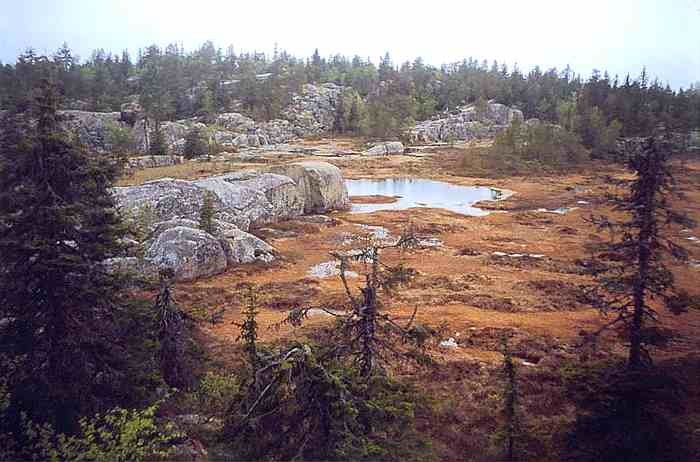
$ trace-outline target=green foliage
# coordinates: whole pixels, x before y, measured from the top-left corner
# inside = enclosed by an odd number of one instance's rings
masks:
[[[193,391],[186,394],[183,399],[185,407],[199,414],[210,416],[223,418],[234,403],[236,399],[240,399],[241,387],[240,379],[237,374],[229,373],[207,372],[200,380],[198,385]]]
[[[238,339],[244,342],[246,352],[248,355],[248,362],[254,373],[257,369],[260,360],[257,347],[258,335],[257,310],[257,300],[256,289],[254,285],[250,285],[248,289],[246,307],[244,313],[244,321],[238,325],[240,332]]]
[[[156,120],[153,131],[151,133],[150,138],[149,149],[148,151],[150,155],[155,156],[157,155],[162,156],[168,154],[168,148],[166,143],[164,134],[161,127],[160,121]]]
[[[185,353],[187,336],[183,314],[173,298],[170,285],[173,277],[172,270],[162,270],[160,276],[161,287],[154,304],[154,310],[157,314],[159,319],[158,337],[160,344],[159,358],[162,377],[169,386],[180,389],[185,388],[189,382],[190,375],[185,364]]]
[[[205,123],[213,123],[216,113],[213,96],[211,90],[208,88],[204,88],[199,91],[197,100],[196,109],[196,114],[203,119]]]
[[[56,434],[49,424],[40,426],[25,421],[25,436],[31,443],[31,453],[40,460],[61,461],[94,461],[98,462],[168,460],[174,446],[184,435],[178,433],[172,423],[165,424],[157,422],[155,415],[158,406],[153,405],[142,410],[134,410],[115,408],[104,414],[98,414],[91,418],[80,418],[80,432],[75,436],[67,436],[63,434]]]
[[[113,122],[108,125],[108,143],[111,147],[112,153],[119,158],[123,158],[127,157],[130,151],[134,149],[134,144],[135,142],[133,134],[130,128],[122,126]]]
[[[38,422],[49,421],[63,432],[77,423],[77,414],[99,410],[103,397],[121,386],[116,367],[121,351],[113,315],[120,312],[119,299],[125,280],[107,272],[101,261],[118,255],[123,251],[120,240],[125,234],[110,189],[119,172],[114,163],[104,157],[90,155],[64,138],[59,127],[58,100],[52,84],[44,80],[34,105],[34,114],[38,122],[35,131],[22,126],[21,118],[12,120],[6,127],[0,146],[0,250],[3,266],[0,276],[0,319],[10,319],[10,325],[0,331],[0,343],[11,362],[24,357],[21,366],[11,376],[7,386],[13,397],[13,416],[25,411],[29,418]]]
[[[700,127],[700,92],[695,88],[675,91],[656,80],[650,81],[645,69],[635,80],[628,75],[621,80],[595,70],[586,81],[569,68],[543,70],[537,66],[525,75],[518,68],[469,58],[437,67],[425,64],[421,57],[396,67],[386,55],[377,64],[363,58],[336,55],[326,59],[316,51],[312,57],[306,59],[293,56],[284,51],[269,56],[259,53],[235,53],[231,46],[224,54],[209,41],[196,49],[186,53],[179,44],[170,44],[164,49],[154,45],[147,46],[134,64],[126,52],[119,57],[98,49],[85,62],[80,62],[65,44],[50,58],[30,49],[19,55],[15,64],[0,66],[0,108],[24,108],[42,75],[52,72],[57,78],[68,99],[87,101],[93,110],[117,110],[128,94],[139,93],[139,101],[151,118],[162,120],[182,119],[199,115],[209,120],[215,110],[241,110],[257,119],[267,120],[280,117],[282,110],[306,83],[343,85],[367,100],[371,117],[366,121],[364,134],[376,136],[395,135],[396,128],[409,123],[410,119],[427,120],[439,112],[474,102],[492,100],[522,109],[526,117],[562,124],[565,129],[580,135],[585,146],[597,156],[599,151],[589,138],[591,124],[608,127],[615,118],[620,122],[622,136],[646,136],[659,121],[678,132]],[[595,107],[601,111],[599,122],[591,118]],[[380,104],[389,104],[391,111],[382,111]],[[380,94],[388,88],[392,97]],[[350,129],[338,126],[339,132]],[[352,103],[343,109],[351,111]]]
[[[316,354],[309,345],[294,345],[262,364],[251,383],[240,409],[228,415],[226,429],[231,447],[239,459],[250,460],[267,458],[279,460],[422,460],[429,455],[429,445],[417,433],[414,427],[416,412],[416,395],[411,389],[380,375],[374,376],[368,380],[363,379],[357,370],[338,363],[321,361],[322,354]]]
[[[464,154],[460,167],[465,174],[481,173],[486,174],[518,174],[543,173],[576,167],[588,159],[588,153],[579,142],[576,136],[560,127],[545,123],[536,123],[524,124],[517,120],[508,128],[498,134],[492,147],[473,149]]]
[[[152,226],[161,220],[151,204],[146,203],[134,210],[126,209],[120,209],[119,211],[121,218],[127,229],[128,234],[138,241],[141,242],[148,238]]]
[[[616,150],[616,142],[621,133],[622,128],[620,122],[616,120],[606,123],[604,114],[597,106],[586,110],[576,118],[577,129],[581,136],[583,144],[590,148],[593,157],[602,158],[613,158]]]

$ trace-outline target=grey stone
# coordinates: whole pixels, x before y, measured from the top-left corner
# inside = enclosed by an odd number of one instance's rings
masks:
[[[362,154],[372,156],[384,155],[399,154],[403,154],[405,149],[403,143],[396,141],[378,144],[374,146],[367,150]]]
[[[524,120],[522,111],[497,103],[489,103],[484,111],[480,111],[473,105],[462,107],[451,113],[429,120],[418,123],[405,134],[412,143],[427,143],[461,141],[467,141],[492,137],[500,131],[506,128],[515,120]]]
[[[165,178],[149,182],[139,186],[121,187],[112,188],[118,206],[127,211],[133,216],[143,218],[147,215],[151,223],[143,223],[149,225],[157,222],[169,220],[173,218],[186,218],[198,220],[204,197],[205,189],[190,181]],[[214,208],[219,209],[224,209],[223,203],[215,198]]]
[[[166,230],[156,237],[150,244],[144,256],[146,264],[152,265],[159,269],[169,269],[173,270],[175,281],[188,281],[203,277],[215,275],[225,271],[227,264],[227,257],[219,240],[213,236],[201,230],[182,226],[177,226]]]
[[[133,169],[161,167],[166,166],[177,165],[183,163],[184,159],[182,156],[167,155],[163,156],[148,156],[132,157],[128,158],[127,163],[128,167]]]
[[[229,224],[218,220],[214,222],[216,228],[215,235],[219,240],[226,256],[227,263],[231,266],[239,264],[251,263],[257,261],[268,263],[274,260],[275,256],[275,249],[264,241]]]
[[[301,196],[304,197],[304,212],[309,214],[318,213],[324,213],[331,210],[341,210],[349,208],[349,200],[346,186],[339,168],[326,162],[314,161],[302,161],[274,167],[270,170],[275,173],[290,177],[295,183]]]

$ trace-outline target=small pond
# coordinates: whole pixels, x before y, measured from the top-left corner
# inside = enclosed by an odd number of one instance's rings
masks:
[[[375,195],[397,197],[397,201],[389,203],[352,204],[351,212],[356,213],[369,213],[381,210],[402,210],[416,207],[441,208],[465,215],[476,216],[488,215],[489,211],[473,207],[473,204],[483,200],[496,200],[503,199],[509,195],[502,191],[487,187],[458,186],[449,183],[425,179],[407,178],[391,178],[379,180],[371,179],[346,180],[346,185],[350,196],[371,196]]]

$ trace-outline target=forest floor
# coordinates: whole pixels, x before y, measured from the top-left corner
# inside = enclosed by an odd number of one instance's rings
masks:
[[[593,214],[611,213],[604,196],[611,188],[611,179],[629,175],[619,166],[594,162],[579,170],[555,175],[491,178],[454,176],[463,148],[437,149],[432,156],[330,157],[323,159],[340,167],[345,178],[378,178],[401,177],[428,178],[463,185],[482,185],[510,190],[516,193],[503,201],[477,204],[495,212],[483,217],[466,216],[438,209],[421,208],[363,214],[336,211],[326,224],[302,218],[253,230],[277,249],[281,257],[274,263],[240,267],[208,279],[176,285],[176,301],[190,309],[224,310],[222,323],[200,325],[198,336],[210,356],[221,366],[236,362],[241,352],[236,340],[242,308],[246,303],[244,283],[257,285],[260,331],[263,342],[305,338],[312,329],[332,322],[332,317],[318,310],[299,328],[275,325],[284,319],[290,309],[300,306],[338,307],[348,303],[339,276],[313,277],[311,268],[333,260],[329,252],[359,246],[360,238],[380,226],[396,237],[409,226],[424,238],[436,238],[440,244],[431,248],[386,252],[384,263],[402,264],[418,271],[414,279],[391,295],[380,294],[383,310],[400,320],[408,320],[417,306],[417,321],[435,328],[441,336],[428,348],[436,363],[429,369],[398,368],[395,373],[414,383],[432,399],[436,411],[420,423],[423,430],[432,436],[437,456],[443,460],[492,460],[496,451],[492,435],[497,428],[500,382],[496,372],[502,361],[500,337],[510,334],[514,354],[520,365],[523,414],[528,416],[528,436],[522,444],[524,451],[536,458],[548,458],[559,452],[564,442],[564,431],[572,421],[573,407],[566,399],[558,369],[565,361],[578,361],[582,329],[590,331],[606,321],[598,311],[585,304],[583,288],[592,282],[581,263],[587,258],[586,244],[606,239],[587,219]],[[696,380],[700,367],[700,311],[678,316],[660,311],[661,324],[674,335],[669,344],[652,352],[658,364],[665,364],[690,386],[691,396],[685,422],[696,430],[700,428],[700,391]],[[673,228],[668,231],[691,252],[691,263],[669,263],[680,286],[700,296],[700,240],[700,227],[688,230]],[[678,184],[687,197],[674,203],[700,223],[700,160],[676,166]],[[187,177],[260,165],[210,166],[207,172],[186,171],[184,167],[149,170],[148,175]],[[624,351],[612,333],[605,337],[595,357],[623,357]],[[452,337],[457,341],[457,348],[440,348],[437,342]],[[358,289],[364,278],[349,278],[351,288]],[[385,201],[381,198],[355,198],[356,203]],[[538,211],[570,207],[565,214]],[[365,269],[360,265],[352,269],[362,275]]]

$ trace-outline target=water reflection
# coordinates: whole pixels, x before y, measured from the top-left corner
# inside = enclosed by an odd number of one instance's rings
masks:
[[[489,215],[488,211],[471,206],[480,200],[497,200],[505,198],[505,194],[501,191],[486,187],[478,187],[458,186],[443,182],[425,179],[405,178],[391,178],[379,180],[370,179],[346,180],[346,185],[350,196],[367,196],[371,195],[400,196],[397,202],[386,204],[352,204],[352,213],[368,213],[381,210],[400,210],[416,207],[443,208],[458,213],[473,216],[480,216]]]

